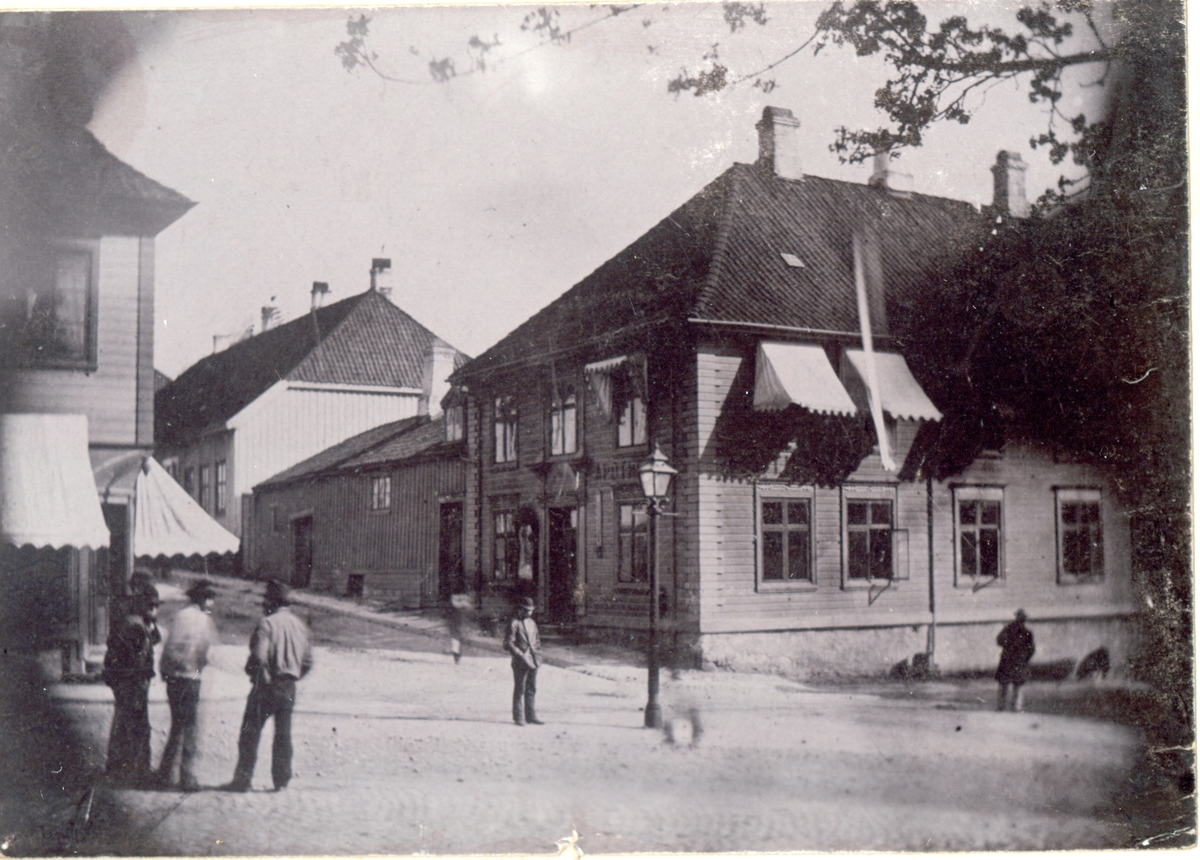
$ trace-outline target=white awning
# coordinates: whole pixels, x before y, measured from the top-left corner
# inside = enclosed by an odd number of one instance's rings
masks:
[[[913,376],[903,356],[895,353],[874,352],[881,408],[895,419],[937,421],[942,419],[942,414],[933,404]],[[861,350],[847,350],[846,355],[854,369],[866,384],[867,374],[865,353]]]
[[[777,411],[794,404],[817,413],[851,416],[857,414],[857,409],[833,369],[823,347],[817,345],[763,342],[758,346],[753,407],[760,410]]]
[[[583,367],[585,378],[596,397],[606,418],[611,420],[613,412],[613,376],[619,374],[627,374],[639,396],[645,397],[646,384],[644,379],[645,363],[643,357],[622,355],[617,357],[588,364]]]
[[[133,550],[135,557],[184,556],[236,553],[239,546],[239,539],[214,520],[165,470],[153,457],[146,457],[140,468],[135,487]]]
[[[81,415],[33,414],[0,414],[0,540],[18,546],[31,545],[37,548],[88,547],[96,549],[108,546],[110,536],[102,513],[89,457],[87,418]]]

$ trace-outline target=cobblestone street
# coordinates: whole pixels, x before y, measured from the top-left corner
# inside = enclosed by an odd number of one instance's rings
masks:
[[[97,789],[85,824],[74,814],[76,849],[84,853],[221,855],[471,853],[554,853],[556,841],[576,832],[586,853],[641,851],[928,850],[1095,848],[1127,846],[1137,837],[1117,793],[1138,763],[1138,733],[1109,722],[1043,714],[992,712],[992,684],[927,686],[922,697],[888,697],[836,688],[809,687],[774,676],[690,671],[662,677],[666,719],[699,709],[704,733],[695,745],[668,743],[664,734],[641,728],[645,670],[612,658],[589,663],[587,651],[559,649],[539,675],[539,710],[547,725],[516,727],[507,717],[512,673],[492,642],[476,642],[455,666],[433,621],[416,618],[408,630],[426,649],[319,645],[313,672],[300,684],[294,726],[296,776],[286,792],[270,791],[270,727],[262,741],[253,791],[246,795],[209,790],[193,794]],[[201,715],[203,750],[197,776],[208,790],[231,779],[247,682],[242,670],[246,637],[227,580],[220,621],[225,639],[205,671]],[[101,769],[112,710],[108,688],[99,684],[62,684],[51,691],[83,745],[87,765]],[[163,684],[156,679],[150,694],[155,763],[170,725]],[[318,601],[309,600],[315,630],[325,630]]]

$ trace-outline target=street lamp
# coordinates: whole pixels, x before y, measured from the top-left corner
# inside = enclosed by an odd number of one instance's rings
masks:
[[[646,500],[650,532],[649,565],[650,596],[649,635],[647,656],[648,674],[648,699],[644,715],[644,726],[648,728],[662,728],[661,706],[658,701],[659,685],[659,673],[657,639],[659,625],[657,519],[661,507],[665,502],[673,476],[677,474],[677,470],[670,465],[656,442],[653,454],[639,467],[639,475]]]

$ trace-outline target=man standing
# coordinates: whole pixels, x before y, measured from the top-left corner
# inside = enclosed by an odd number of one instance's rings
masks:
[[[180,789],[186,792],[198,791],[199,787],[192,768],[196,752],[196,727],[200,690],[201,672],[206,664],[208,649],[219,640],[211,613],[216,591],[206,578],[194,583],[187,593],[191,602],[179,611],[172,620],[160,663],[160,672],[166,684],[171,717],[171,728],[158,772],[158,779],[163,786],[169,786],[176,759],[180,759]]]
[[[1002,650],[999,664],[995,677],[999,684],[997,710],[1021,711],[1022,706],[1022,686],[1029,678],[1029,664],[1035,651],[1033,635],[1025,625],[1027,616],[1023,609],[1018,609],[1015,614],[1015,620],[1004,627],[996,639]]]
[[[272,758],[272,775],[275,791],[285,789],[292,776],[291,720],[295,701],[296,682],[307,674],[313,663],[308,631],[304,622],[289,609],[290,597],[288,587],[274,580],[268,582],[262,605],[265,614],[251,637],[249,657],[245,668],[252,684],[240,732],[238,760],[229,790],[243,792],[250,789],[262,729],[269,718],[275,718]]]
[[[512,655],[512,667],[514,678],[512,713],[514,722],[521,727],[527,723],[538,725],[544,724],[536,715],[535,704],[537,671],[539,664],[540,639],[537,624],[532,618],[535,608],[534,600],[526,596],[521,602],[518,616],[511,620],[503,648]]]
[[[150,757],[150,728],[148,714],[148,688],[154,673],[154,647],[162,640],[155,623],[158,601],[156,588],[148,583],[130,583],[136,589],[128,599],[128,614],[115,623],[107,641],[102,678],[113,691],[114,713],[107,754],[106,773],[119,784],[137,788],[149,787],[151,780]]]

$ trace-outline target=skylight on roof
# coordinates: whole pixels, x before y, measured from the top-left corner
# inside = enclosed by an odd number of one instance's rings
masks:
[[[805,266],[804,262],[796,255],[784,252],[780,255],[789,267],[798,268],[804,268]]]

